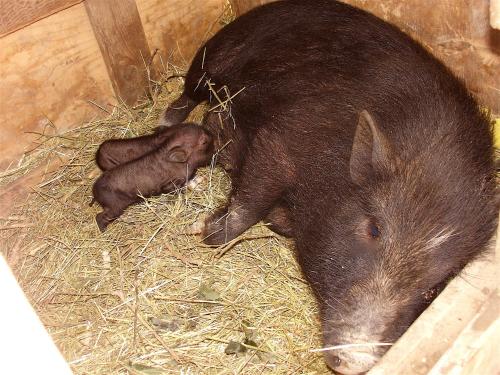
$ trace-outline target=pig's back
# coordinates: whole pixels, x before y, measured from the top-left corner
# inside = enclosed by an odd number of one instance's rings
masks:
[[[466,158],[482,158],[483,162],[491,157],[485,150],[492,148],[488,125],[477,109],[475,101],[470,97],[465,88],[444,66],[404,33],[370,14],[342,3],[331,1],[304,1],[292,0],[275,2],[249,12],[224,28],[202,47],[193,62],[186,85],[199,85],[202,74],[219,86],[227,84],[231,93],[245,89],[233,99],[232,111],[239,131],[255,134],[255,129],[263,126],[283,133],[284,121],[288,122],[287,131],[295,132],[302,137],[305,132],[314,138],[313,127],[325,136],[338,134],[343,138],[353,136],[359,112],[364,109],[370,112],[404,158],[411,159],[434,143],[435,150],[463,147],[463,139],[468,139]],[[351,150],[348,144],[345,152]]]

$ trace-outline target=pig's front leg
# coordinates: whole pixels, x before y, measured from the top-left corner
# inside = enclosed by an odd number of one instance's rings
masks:
[[[159,127],[169,127],[177,124],[183,122],[198,103],[189,98],[184,92],[177,100],[170,104],[168,108],[161,115],[159,123]]]
[[[263,195],[253,195],[242,198],[240,194],[231,198],[231,202],[228,206],[221,208],[206,220],[203,234],[204,242],[208,244],[217,245],[227,243],[239,235],[262,219],[269,224],[269,228],[277,234],[287,237],[293,237],[291,222],[287,215],[287,209],[279,204],[272,204],[268,207],[262,203]],[[268,202],[272,201],[272,195],[267,195]],[[261,200],[258,205],[255,200]]]

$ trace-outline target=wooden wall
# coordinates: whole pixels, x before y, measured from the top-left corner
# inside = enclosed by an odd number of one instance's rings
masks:
[[[34,146],[30,143],[36,136],[31,133],[49,132],[54,133],[76,126],[97,116],[107,115],[91,101],[110,111],[117,98],[131,104],[143,93],[146,82],[144,63],[157,48],[163,59],[186,65],[199,45],[210,35],[220,27],[219,18],[223,12],[225,4],[224,0],[84,0],[35,0],[19,2],[0,0],[0,130],[0,170],[17,161],[23,152]]]
[[[136,0],[137,5],[151,51],[158,49],[164,61],[170,61],[178,64],[185,65],[191,60],[202,41],[206,40],[221,27],[220,18],[223,13],[225,4],[224,0]],[[168,9],[165,8],[168,3]]]
[[[60,130],[74,126],[98,113],[97,108],[88,104],[88,100],[105,103],[114,96],[106,67],[101,55],[83,4],[77,4],[67,9],[0,38],[0,107],[0,148],[1,152],[0,167],[5,167],[7,163],[17,159],[33,137],[25,132],[55,131],[51,126],[55,126]]]

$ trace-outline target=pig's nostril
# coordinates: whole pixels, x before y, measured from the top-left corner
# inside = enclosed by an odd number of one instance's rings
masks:
[[[331,366],[334,368],[339,367],[342,363],[341,359],[339,357],[335,356],[333,356],[330,362],[331,362]]]
[[[327,353],[329,354],[325,354],[325,359],[327,363],[328,366],[333,370],[338,371],[336,370],[340,367],[343,367],[344,364],[340,357],[331,353]]]

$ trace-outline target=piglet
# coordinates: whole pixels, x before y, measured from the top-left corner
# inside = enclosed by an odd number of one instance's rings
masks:
[[[137,159],[150,152],[158,148],[176,133],[179,127],[190,126],[195,124],[187,123],[173,125],[169,128],[161,127],[154,133],[134,138],[118,139],[113,139],[107,140],[100,145],[96,154],[96,163],[103,172],[125,163]]]
[[[182,186],[193,177],[197,168],[208,165],[213,153],[213,139],[209,132],[199,126],[191,124],[182,124],[174,127],[166,141],[157,148],[136,159],[126,162],[106,171],[98,178],[93,187],[94,200],[102,206],[103,211],[96,216],[96,221],[101,232],[105,231],[108,225],[122,214],[127,207],[141,200],[140,196],[147,197],[170,192]],[[123,156],[128,153],[121,154],[117,147],[115,155]]]

